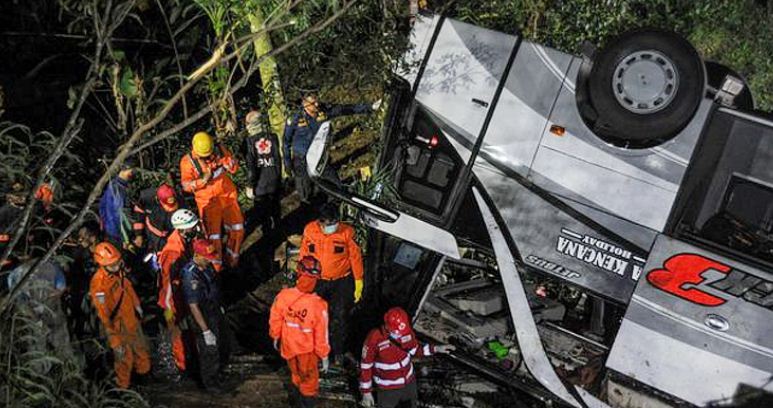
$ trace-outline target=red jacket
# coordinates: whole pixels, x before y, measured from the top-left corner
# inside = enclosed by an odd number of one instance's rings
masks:
[[[321,359],[326,358],[330,351],[328,339],[328,305],[324,300],[314,293],[304,293],[294,287],[284,289],[279,292],[270,310],[269,326],[271,338],[281,340],[281,356],[287,360],[301,354],[314,353]]]
[[[360,389],[362,393],[372,392],[373,381],[381,389],[399,389],[416,380],[412,361],[413,356],[428,356],[434,354],[434,347],[428,344],[419,344],[413,332],[398,339],[391,339],[384,328],[370,330],[363,347],[360,369]]]

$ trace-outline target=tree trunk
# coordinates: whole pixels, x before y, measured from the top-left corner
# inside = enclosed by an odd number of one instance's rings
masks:
[[[278,74],[276,59],[272,56],[264,59],[259,66],[259,70],[268,109],[267,113],[272,131],[278,135],[280,152],[282,152],[282,137],[285,125],[284,98]],[[273,48],[270,39],[269,33],[267,32],[262,35],[256,37],[253,42],[257,59],[271,52]],[[247,17],[250,23],[250,28],[253,33],[258,32],[264,29],[265,17],[259,7],[255,12]],[[287,175],[287,169],[283,169],[283,174]]]

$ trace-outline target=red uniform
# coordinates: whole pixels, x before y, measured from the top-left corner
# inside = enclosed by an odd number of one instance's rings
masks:
[[[318,361],[327,357],[330,351],[328,340],[328,328],[327,303],[315,294],[302,292],[297,287],[283,289],[276,297],[270,311],[270,336],[281,343],[281,356],[288,361],[293,383],[300,391],[303,396],[312,397],[318,393],[319,381]]]
[[[413,356],[428,356],[434,354],[434,346],[427,344],[419,344],[412,330],[407,334],[397,339],[392,339],[384,328],[372,329],[367,337],[363,347],[360,371],[360,389],[362,393],[368,393],[372,391],[374,382],[379,389],[384,390],[400,389],[415,381],[414,368],[412,362]]]
[[[235,266],[238,261],[241,244],[244,238],[244,219],[237,200],[238,193],[235,185],[227,173],[234,174],[238,169],[238,163],[224,146],[218,145],[219,153],[203,158],[192,152],[183,156],[180,162],[181,180],[184,191],[193,193],[209,239],[215,246],[219,259],[212,262],[218,272],[222,266],[222,237],[221,232],[224,228],[228,236],[228,240],[226,244],[226,259],[231,266]],[[205,182],[204,177],[207,173],[211,174],[211,179]]]

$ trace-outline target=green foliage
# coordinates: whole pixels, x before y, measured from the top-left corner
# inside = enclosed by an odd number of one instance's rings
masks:
[[[584,39],[600,46],[617,34],[639,27],[656,27],[673,30],[687,37],[706,59],[723,63],[745,76],[756,98],[758,109],[773,110],[773,41],[773,15],[752,0],[725,1],[721,0],[658,0],[642,1],[620,0],[494,0],[490,1],[470,0],[455,0],[441,3],[437,8],[450,17],[504,32],[521,32],[527,38],[569,52],[577,52]]]
[[[147,405],[138,394],[132,391],[118,389],[110,385],[107,380],[91,381],[83,376],[81,364],[69,350],[70,344],[58,344],[55,349],[49,343],[52,329],[42,322],[52,320],[54,311],[44,304],[40,304],[33,300],[19,301],[10,312],[8,318],[0,320],[0,405],[7,407],[102,407],[106,408],[133,407],[146,407]],[[36,282],[30,282],[29,286],[33,289]]]
[[[382,84],[389,75],[396,60],[405,50],[409,28],[407,22],[407,2],[387,2],[359,1],[334,23],[278,57],[278,61],[282,84],[289,101],[297,98],[301,92],[308,90],[325,90],[344,83],[350,91]],[[303,1],[281,21],[295,21],[295,25],[271,34],[274,47],[279,47],[307,28],[339,9],[343,3],[339,1]],[[276,14],[284,1],[272,0],[263,3],[265,15]]]

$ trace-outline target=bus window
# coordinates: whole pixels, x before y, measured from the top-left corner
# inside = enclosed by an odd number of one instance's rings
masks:
[[[438,216],[442,215],[448,205],[451,201],[454,188],[463,167],[462,160],[448,143],[440,129],[427,114],[419,109],[405,150],[404,165],[397,184],[397,188],[403,202]]]
[[[714,117],[706,135],[705,148],[696,154],[696,164],[688,177],[694,180],[692,190],[686,202],[686,209],[679,225],[681,231],[686,232],[699,240],[723,247],[735,253],[761,261],[773,263],[773,165],[773,128],[765,120],[743,117],[720,111]]]

